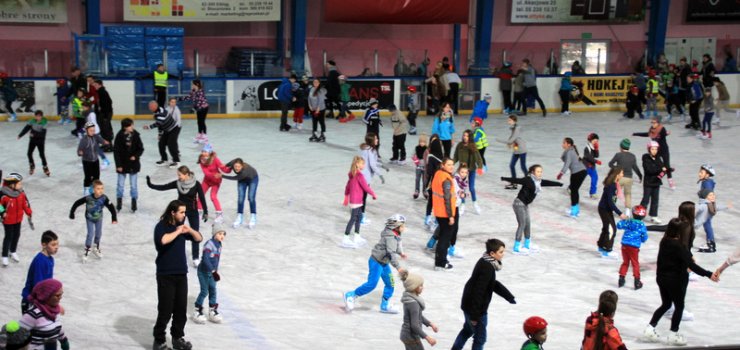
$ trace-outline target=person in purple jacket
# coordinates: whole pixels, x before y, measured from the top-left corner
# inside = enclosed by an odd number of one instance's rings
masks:
[[[53,231],[47,230],[41,235],[41,243],[42,249],[34,258],[29,268],[27,275],[26,283],[22,291],[21,311],[25,312],[28,308],[30,304],[27,298],[31,293],[35,285],[44,280],[53,278],[54,264],[55,264],[53,256],[57,253],[59,246],[58,236]]]

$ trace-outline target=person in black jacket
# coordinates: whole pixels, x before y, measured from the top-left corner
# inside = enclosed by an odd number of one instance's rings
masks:
[[[496,272],[502,269],[502,260],[505,250],[505,244],[497,239],[489,239],[486,243],[486,251],[476,264],[470,278],[464,288],[461,305],[465,318],[465,322],[454,343],[452,350],[462,350],[469,338],[473,336],[473,349],[482,349],[486,341],[487,333],[486,329],[488,308],[494,292],[512,304],[516,304],[514,295],[500,282],[496,280]]]
[[[100,129],[100,135],[107,141],[112,144],[103,147],[104,152],[110,152],[113,150],[112,143],[114,134],[111,122],[113,114],[112,100],[109,94],[103,85],[102,80],[96,79],[93,84],[98,94],[98,101],[96,101],[97,111],[96,110],[98,124]]]
[[[167,151],[167,149],[172,157],[173,162],[169,164],[169,168],[175,168],[179,165],[180,157],[177,140],[179,133],[179,129],[173,108],[173,113],[168,113],[168,111],[162,107],[157,107],[157,101],[150,101],[148,105],[149,110],[153,113],[155,123],[148,125],[144,125],[145,131],[154,128],[159,128],[158,145],[161,160],[155,163],[159,166],[164,166],[168,161]]]
[[[328,71],[326,87],[327,91],[326,98],[326,108],[328,111],[327,118],[335,118],[334,111],[335,107],[341,114],[341,107],[339,107],[339,103],[340,87],[339,79],[340,73],[337,69],[335,61],[329,60],[327,63],[327,69]]]
[[[70,69],[71,75],[69,79],[70,87],[67,97],[67,101],[71,101],[74,99],[74,95],[81,89],[85,89],[86,91],[87,83],[85,77],[82,76],[80,67],[75,66]]]
[[[185,204],[186,208],[186,216],[190,225],[195,231],[199,231],[199,225],[198,208],[196,204],[196,200],[200,201],[203,211],[202,218],[205,223],[208,219],[208,211],[205,196],[200,182],[196,180],[193,172],[186,166],[180,166],[177,170],[178,179],[169,183],[161,185],[153,184],[151,181],[150,176],[146,176],[147,184],[149,188],[160,191],[164,191],[173,189],[177,189],[178,193],[178,200]],[[197,267],[200,262],[199,255],[199,242],[192,241],[192,254],[193,266]]]
[[[138,174],[141,167],[140,158],[144,150],[143,144],[139,133],[134,128],[134,122],[131,118],[126,118],[121,121],[121,130],[116,134],[114,145],[114,158],[116,166],[116,171],[118,175],[116,196],[117,200],[116,209],[120,212],[122,208],[122,200],[124,193],[126,175],[128,175],[130,183],[131,207],[132,212],[137,211],[138,187]]]
[[[30,132],[27,155],[29,162],[29,174],[32,176],[35,170],[35,165],[33,157],[33,153],[36,148],[38,148],[40,157],[42,161],[43,170],[46,175],[50,177],[50,172],[45,155],[45,143],[47,120],[43,115],[43,111],[37,110],[34,114],[34,118],[27,123],[19,134],[17,138],[18,139],[22,138],[26,133]]]
[[[649,214],[652,223],[659,224],[662,222],[657,218],[658,211],[660,188],[662,184],[662,179],[667,170],[658,152],[659,144],[653,140],[648,143],[648,152],[642,156],[642,161],[644,173],[643,190],[643,197],[640,204],[646,208],[650,203]]]
[[[532,203],[536,196],[541,191],[541,187],[554,186],[564,186],[559,182],[542,179],[542,167],[538,163],[529,168],[527,176],[520,178],[513,178],[501,177],[501,181],[507,181],[512,184],[518,184],[522,186],[516,198],[513,203],[513,207],[516,217],[518,225],[515,237],[515,241],[513,249],[513,253],[528,253],[532,248],[530,241],[531,227],[528,205]],[[523,248],[525,249],[520,251],[520,243],[523,233],[525,240]]]

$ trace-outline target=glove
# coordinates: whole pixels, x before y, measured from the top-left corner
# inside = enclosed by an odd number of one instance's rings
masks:
[[[657,175],[658,179],[662,179],[665,175],[665,172],[661,172],[661,173]]]
[[[208,213],[204,212],[202,216],[202,218],[203,222],[207,222],[208,220]]]
[[[32,220],[32,217],[29,216],[28,219],[28,223],[31,229],[34,230],[35,230],[35,227]]]
[[[481,176],[481,174],[482,176],[484,172],[482,168],[480,168],[476,170],[477,175]]]
[[[60,340],[61,349],[64,350],[69,350],[70,348],[69,342],[67,338]]]
[[[70,212],[69,216],[69,220],[70,219],[74,220],[75,219],[75,215],[74,212]]]
[[[599,144],[598,142],[593,145],[594,146],[594,150],[597,151],[599,150]]]
[[[562,178],[564,174],[561,172],[560,171],[556,177],[557,180],[561,180],[561,178]]]
[[[597,160],[594,162],[598,165],[601,165],[603,163],[599,160]]]
[[[381,184],[385,184],[385,180],[383,176],[381,175],[379,175],[380,181],[381,179]]]
[[[216,280],[216,282],[220,281],[220,276],[217,271],[213,271],[215,272],[212,272],[212,276],[215,282]]]

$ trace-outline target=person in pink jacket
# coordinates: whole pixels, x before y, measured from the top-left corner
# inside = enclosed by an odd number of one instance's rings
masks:
[[[738,247],[734,252],[733,254],[729,256],[725,262],[715,271],[716,276],[719,278],[723,271],[730,266],[731,266],[739,262],[740,262],[740,247]]]
[[[198,158],[198,162],[204,174],[204,177],[201,183],[202,185],[204,195],[211,189],[210,198],[215,207],[216,213],[215,222],[223,222],[223,215],[220,203],[217,196],[222,180],[220,170],[226,173],[232,172],[230,168],[222,164],[221,162],[214,152],[211,144],[207,142],[204,146]],[[201,204],[198,200],[198,210],[201,211]]]
[[[349,177],[345,190],[345,198],[343,204],[345,206],[349,205],[351,209],[351,215],[345,231],[344,237],[340,246],[347,248],[356,248],[365,244],[367,241],[360,236],[360,230],[362,213],[363,199],[366,193],[372,196],[373,200],[378,198],[367,182],[362,172],[365,166],[365,162],[363,158],[359,156],[354,156],[348,177]],[[355,230],[353,237],[350,236],[350,230],[354,224]]]

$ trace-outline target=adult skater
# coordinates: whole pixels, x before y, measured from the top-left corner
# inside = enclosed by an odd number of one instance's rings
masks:
[[[456,207],[456,195],[454,189],[454,180],[452,176],[454,169],[454,163],[452,159],[446,157],[442,160],[440,168],[435,174],[431,184],[433,210],[439,226],[439,242],[438,240],[435,256],[435,270],[442,271],[452,269],[453,266],[447,261],[448,250],[452,236],[457,208]]]
[[[579,201],[579,190],[587,174],[586,168],[581,159],[575,146],[572,138],[566,137],[561,144],[564,151],[561,157],[564,164],[557,177],[559,181],[565,173],[570,171],[570,185],[569,185],[571,209],[570,210],[570,216],[573,218],[577,218],[580,212]]]
[[[657,142],[659,146],[658,151],[661,158],[666,169],[666,174],[668,177],[669,187],[673,190],[677,189],[672,178],[672,174],[673,170],[670,166],[670,154],[667,142],[667,136],[671,134],[666,129],[662,123],[662,116],[656,116],[651,118],[651,126],[648,132],[633,133],[633,136],[648,137],[653,141]]]
[[[542,112],[543,117],[546,117],[547,113],[546,108],[543,101],[539,95],[537,86],[536,81],[536,73],[535,69],[531,65],[529,59],[524,58],[521,64],[521,68],[524,72],[524,79],[523,83],[524,89],[524,102],[522,107],[523,111],[519,115],[527,115],[527,100],[530,96],[537,101],[539,105]]]
[[[158,106],[164,108],[167,98],[168,80],[173,79],[181,80],[182,78],[168,72],[163,64],[157,64],[156,69],[151,73],[141,77],[138,77],[137,80],[152,79],[154,80],[154,100],[157,102]]]
[[[628,217],[632,206],[632,197],[633,173],[637,175],[641,183],[643,176],[637,164],[636,156],[630,152],[631,141],[627,138],[621,140],[619,147],[620,151],[614,155],[608,164],[610,168],[619,167],[623,169],[624,175],[618,182],[619,185],[624,195],[625,212]]]
[[[198,231],[184,224],[186,213],[186,204],[178,200],[171,201],[154,229],[154,244],[157,251],[156,266],[156,272],[158,303],[158,315],[153,330],[154,341],[153,350],[164,350],[169,349],[166,343],[166,329],[171,317],[173,322],[170,331],[172,338],[173,349],[188,350],[192,349],[192,344],[184,339],[184,328],[187,321],[187,296],[188,292],[187,267],[185,252],[185,241],[200,242],[203,238]]]
[[[177,139],[179,135],[179,130],[174,113],[170,113],[162,107],[158,107],[157,101],[150,101],[148,107],[154,116],[155,122],[150,125],[144,125],[145,131],[154,128],[159,128],[159,135],[158,146],[161,159],[155,163],[159,166],[165,166],[168,162],[167,149],[172,157],[172,163],[168,164],[170,168],[178,168],[180,159]]]
[[[432,231],[435,231],[437,223],[434,216],[432,216],[433,200],[433,196],[431,186],[429,186],[444,157],[444,151],[443,144],[437,134],[431,134],[429,141],[429,146],[425,154],[425,174],[423,187],[427,193],[427,201],[425,225]]]
[[[107,145],[103,146],[103,150],[110,153],[113,149],[114,132],[111,123],[113,115],[113,108],[112,106],[113,102],[102,81],[98,79],[95,79],[92,85],[96,91],[99,99],[95,101],[97,113],[97,121],[99,125],[101,137],[110,143]]]

